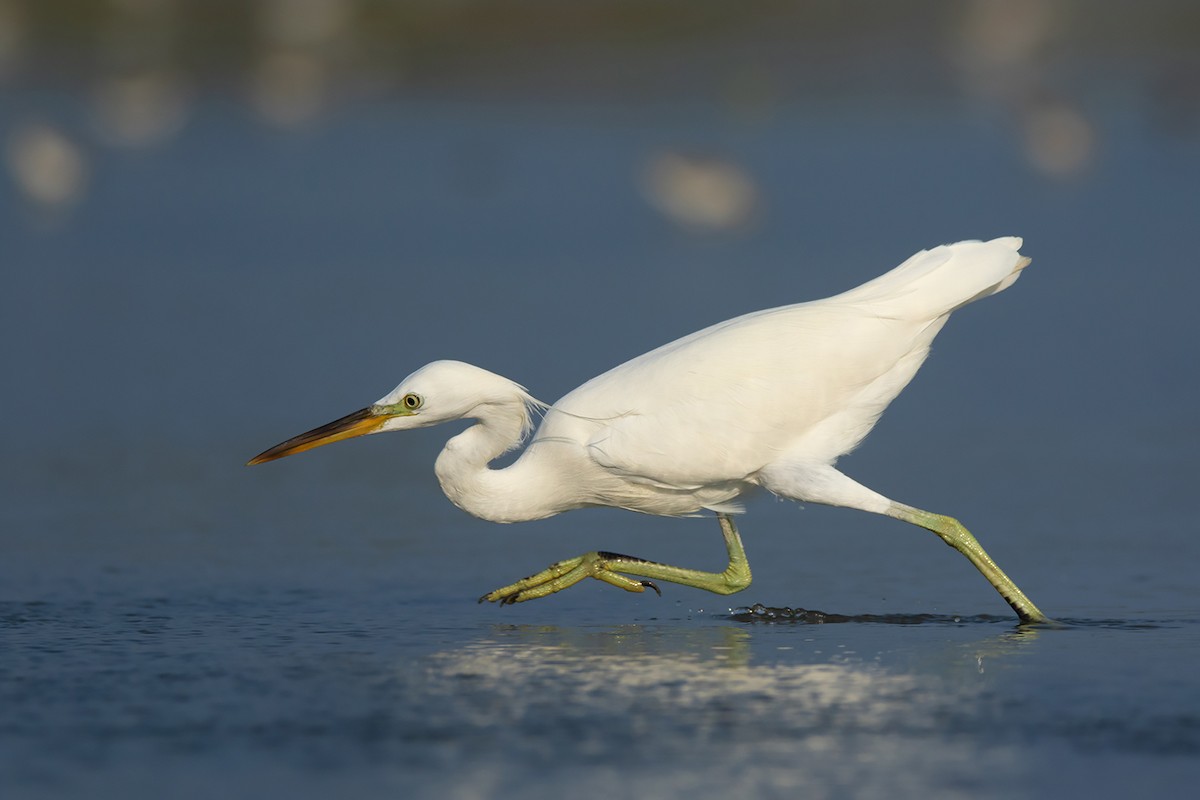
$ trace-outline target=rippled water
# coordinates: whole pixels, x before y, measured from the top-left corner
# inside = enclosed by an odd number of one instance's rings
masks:
[[[748,125],[688,104],[630,112],[587,107],[397,101],[351,108],[299,135],[271,135],[221,100],[203,99],[176,140],[143,152],[90,149],[91,193],[64,216],[48,219],[5,188],[2,314],[5,434],[0,571],[0,795],[23,798],[276,796],[1019,797],[1177,795],[1200,778],[1200,589],[1195,578],[1196,372],[1194,233],[1200,158],[1195,131],[1163,130],[1119,84],[1080,99],[1098,145],[1078,174],[1045,174],[1014,127],[944,96],[912,111],[875,99],[784,106],[770,122]],[[367,404],[428,359],[458,357],[510,375],[547,401],[623,358],[728,315],[843,290],[932,243],[1019,233],[1035,262],[1013,288],[954,317],[927,365],[845,470],[896,499],[959,516],[1058,626],[1021,629],[978,573],[929,534],[868,515],[753,498],[742,527],[756,583],[735,602],[668,585],[663,596],[629,595],[592,582],[546,600],[505,609],[475,604],[478,595],[556,560],[595,548],[710,569],[722,558],[716,523],[590,511],[508,528],[468,519],[443,499],[431,474],[444,429],[346,443],[247,471],[243,461],[271,444]],[[703,232],[677,226],[644,197],[639,177],[657,152],[713,149],[752,178],[760,207],[747,228]],[[46,98],[24,96],[0,110],[5,126]],[[68,121],[83,101],[62,96],[50,104]]]
[[[1100,796],[1169,790],[1195,778],[1200,739],[1194,680],[1187,665],[1199,654],[1196,619],[1073,620],[1056,629],[1022,629],[999,617],[851,621],[846,624],[748,623],[724,613],[688,611],[675,602],[653,617],[626,608],[627,622],[579,601],[529,618],[443,599],[433,603],[379,590],[214,592],[191,587],[149,597],[106,592],[92,599],[3,603],[0,620],[7,643],[3,672],[5,780],[27,798],[82,792],[153,796],[167,782],[182,797],[286,791],[293,794],[417,792],[424,796],[491,796],[511,792],[547,798],[580,786],[655,795],[715,797],[739,792],[780,798],[798,791],[863,796],[998,796],[1085,792]]]

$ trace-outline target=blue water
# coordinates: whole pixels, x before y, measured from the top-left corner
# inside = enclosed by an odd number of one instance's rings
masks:
[[[1200,139],[1193,128],[1162,127],[1135,85],[1084,82],[1078,102],[1094,133],[1094,153],[1075,174],[1048,174],[1032,162],[1015,119],[945,89],[906,104],[887,97],[799,98],[750,123],[703,103],[621,104],[398,97],[350,103],[298,131],[277,132],[222,94],[199,95],[177,137],[129,151],[89,140],[85,96],[10,92],[0,125],[13,130],[33,108],[81,142],[90,178],[77,204],[50,212],[27,203],[11,181],[0,192],[5,289],[0,295],[5,427],[0,508],[0,793],[7,797],[174,797],[327,796],[980,797],[1177,795],[1200,778],[1200,592],[1194,511],[1197,371],[1195,226],[1200,207]],[[724,599],[668,584],[659,599],[589,582],[550,599],[505,609],[475,604],[478,595],[565,557],[598,548],[711,570],[724,556],[713,520],[663,520],[598,509],[508,528],[467,518],[440,495],[431,466],[449,428],[353,441],[248,471],[244,460],[270,445],[367,404],[427,360],[458,357],[510,376],[550,402],[593,374],[671,338],[737,313],[842,291],[934,243],[1020,234],[1034,263],[1011,290],[959,312],[936,342],[932,358],[844,470],[888,496],[961,518],[1059,627],[1024,630],[972,567],[926,532],[859,513],[753,498],[741,524],[756,582],[745,594]],[[737,164],[756,181],[762,207],[749,227],[702,233],[675,225],[642,197],[638,175],[654,153],[677,149],[710,152]],[[836,614],[824,624],[736,613],[756,603]]]

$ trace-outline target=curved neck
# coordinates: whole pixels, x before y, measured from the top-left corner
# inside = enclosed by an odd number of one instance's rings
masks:
[[[515,463],[504,469],[494,470],[489,467],[490,462],[518,445],[527,427],[528,415],[523,403],[486,406],[488,413],[480,415],[478,423],[448,441],[435,463],[435,473],[446,496],[459,508],[477,517],[495,522],[516,522],[545,518],[566,509],[554,501],[556,494],[552,488],[555,481],[552,471],[540,469],[528,451]]]

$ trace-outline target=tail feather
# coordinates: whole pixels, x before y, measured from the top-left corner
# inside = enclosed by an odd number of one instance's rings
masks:
[[[986,242],[964,241],[919,252],[891,271],[844,294],[839,298],[849,302],[869,304],[875,312],[888,316],[936,319],[976,300],[1006,289],[1019,277],[1020,271],[1032,261],[1018,252],[1023,240],[1018,237],[1003,237]]]

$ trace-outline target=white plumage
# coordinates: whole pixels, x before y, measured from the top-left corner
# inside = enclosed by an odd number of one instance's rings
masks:
[[[489,496],[486,504],[475,503],[468,486],[453,491],[450,497],[475,516],[507,522],[542,517],[586,505],[611,505],[652,514],[691,514],[706,508],[726,511],[735,497],[755,483],[797,500],[822,502],[824,498],[765,482],[764,468],[783,462],[798,469],[829,465],[860,443],[889,403],[913,377],[950,312],[977,297],[1007,287],[1028,261],[1019,255],[1020,239],[1008,238],[986,243],[965,242],[918,253],[900,266],[867,284],[831,298],[756,312],[719,323],[641,355],[586,382],[553,405],[520,460],[508,470],[525,473],[498,515]],[[441,361],[412,375],[379,404],[384,406],[411,391],[421,393],[432,373],[467,372],[478,368]],[[460,470],[438,465],[443,485],[461,483]],[[497,392],[515,397],[510,382],[495,375]],[[456,387],[472,380],[461,373],[445,382]]]
[[[889,515],[929,528],[970,557],[982,571],[1002,574],[974,539],[961,539],[956,521],[896,503],[840,474],[832,465],[861,442],[884,410],[914,376],[950,314],[961,306],[1009,287],[1030,260],[1020,255],[1021,239],[1011,236],[986,242],[968,241],[921,251],[891,271],[856,288],[830,298],[751,313],[709,327],[643,354],[586,382],[545,410],[544,420],[515,464],[491,470],[490,461],[520,443],[530,426],[530,410],[542,405],[509,379],[454,360],[434,362],[413,373],[371,407],[268,450],[251,463],[258,463],[351,435],[420,427],[468,417],[479,423],[450,440],[436,462],[437,477],[450,500],[473,515],[499,522],[531,520],[586,506],[613,506],[651,514],[684,515],[710,509],[720,514],[728,545],[738,496],[755,485],[796,500],[846,506]],[[612,571],[648,575],[629,566],[643,561],[591,566],[587,574],[638,591],[645,582],[620,583]],[[988,576],[1024,619],[1044,618],[1014,585],[1001,585]],[[699,572],[670,567],[683,575],[649,575],[723,592]],[[485,597],[512,602],[559,590],[533,591],[519,583]],[[966,552],[975,548],[986,564]],[[562,581],[556,574],[541,583]]]

